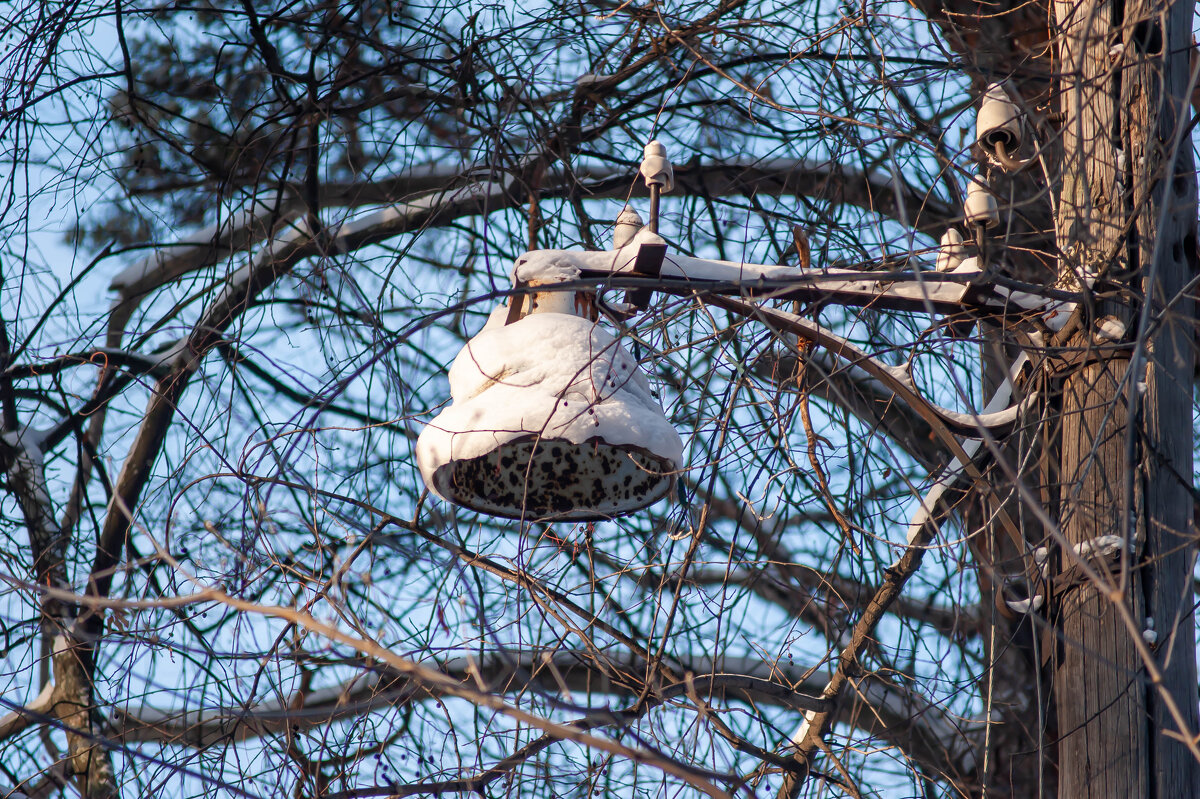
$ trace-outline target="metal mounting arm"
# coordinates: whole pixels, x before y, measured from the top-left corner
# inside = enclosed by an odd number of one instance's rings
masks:
[[[631,291],[629,301],[641,307],[652,289],[676,294],[683,290],[735,296],[830,302],[836,304],[894,310],[987,317],[1019,313],[1038,318],[1051,330],[1060,329],[1082,297],[1075,293],[1012,281],[980,270],[977,259],[968,258],[950,273],[903,270],[886,272],[830,268],[802,268],[702,259],[666,252],[662,238],[644,231],[625,247],[610,251],[538,250],[527,252],[517,260],[516,270],[523,280],[548,269],[568,269],[581,278],[657,277],[659,283],[651,288],[638,284],[639,291]],[[650,264],[660,265],[655,273]]]

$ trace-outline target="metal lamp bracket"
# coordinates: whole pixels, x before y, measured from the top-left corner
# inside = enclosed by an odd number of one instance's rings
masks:
[[[665,243],[641,243],[633,264],[632,271],[634,275],[650,278],[659,278],[666,255],[667,247]],[[624,301],[637,310],[642,310],[646,308],[654,289],[646,287],[627,290]]]

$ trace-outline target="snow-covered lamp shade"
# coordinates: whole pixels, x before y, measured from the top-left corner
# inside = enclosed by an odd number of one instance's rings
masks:
[[[429,489],[444,499],[489,515],[530,520],[599,520],[631,513],[659,500],[669,492],[682,462],[682,440],[663,414],[635,360],[616,339],[595,322],[567,311],[575,302],[546,302],[549,293],[538,293],[542,300],[523,317],[507,325],[508,308],[498,308],[482,331],[466,344],[449,371],[452,404],[435,417],[420,435],[417,445],[418,466]]]

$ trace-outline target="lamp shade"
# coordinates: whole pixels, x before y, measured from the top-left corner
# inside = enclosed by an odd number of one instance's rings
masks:
[[[533,312],[506,326],[501,308],[458,355],[449,372],[452,404],[433,419],[420,435],[417,445],[418,466],[429,489],[444,499],[487,514],[530,520],[597,520],[634,512],[667,495],[682,461],[682,440],[663,414],[634,358],[605,330],[592,321],[570,313]]]

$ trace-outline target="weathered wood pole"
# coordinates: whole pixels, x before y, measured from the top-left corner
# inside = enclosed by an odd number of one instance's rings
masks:
[[[1096,310],[1067,342],[1079,363],[1064,380],[1062,398],[1060,531],[1075,550],[1107,552],[1090,560],[1101,580],[1077,579],[1076,559],[1064,548],[1059,567],[1056,626],[1058,658],[1053,681],[1058,733],[1059,796],[1064,799],[1200,796],[1200,766],[1179,736],[1197,734],[1197,684],[1192,579],[1194,557],[1192,467],[1193,304],[1184,288],[1195,272],[1196,188],[1188,125],[1192,0],[1058,0],[1053,6],[1062,156],[1056,227],[1061,281],[1078,286],[1095,280]],[[1113,313],[1127,325],[1133,349],[1098,347],[1094,318]]]

